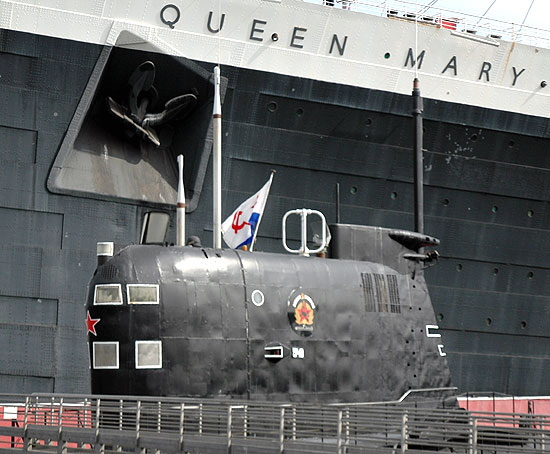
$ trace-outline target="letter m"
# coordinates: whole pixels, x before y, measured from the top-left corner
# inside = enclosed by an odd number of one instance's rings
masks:
[[[422,64],[424,56],[425,56],[425,50],[422,50],[422,51],[419,55],[417,60],[415,60],[413,50],[414,49],[410,48],[409,49],[406,60],[404,66],[408,66],[410,61],[410,67],[414,67],[418,61],[418,69],[421,69]]]

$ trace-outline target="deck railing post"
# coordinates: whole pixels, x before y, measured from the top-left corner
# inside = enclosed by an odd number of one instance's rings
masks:
[[[281,406],[280,414],[280,418],[279,437],[279,452],[280,454],[284,453],[284,429],[285,425],[284,421],[285,415],[285,408]]]
[[[123,408],[124,406],[123,401],[121,398],[119,401],[119,430],[123,430]]]
[[[296,408],[294,405],[292,408],[292,440],[296,440],[297,423],[296,420]]]
[[[94,449],[97,454],[101,454],[104,453],[104,445],[99,443],[100,437],[100,408],[101,400],[102,399],[98,398],[96,404],[96,420],[95,427],[96,431],[95,436],[95,444]]]
[[[246,438],[247,438],[248,426],[248,405],[245,405],[244,408],[243,427],[243,437]]]
[[[203,419],[203,405],[201,402],[199,405],[199,435],[202,435]]]
[[[350,441],[350,412],[349,408],[346,408],[345,419],[346,417],[345,425],[346,429],[345,436],[345,445],[348,446]]]
[[[60,399],[60,405],[58,415],[58,433],[57,450],[58,454],[66,454],[67,450],[66,447],[66,443],[62,441],[63,423],[62,425],[63,415],[63,408],[64,400],[62,396]]]
[[[471,454],[477,454],[477,419],[474,417],[470,417],[469,426],[470,426],[469,431],[469,438],[468,453]]]
[[[184,411],[185,405],[182,401],[180,408],[179,430],[179,448],[182,453],[184,450],[184,421],[185,423],[184,416]]]
[[[232,435],[231,431],[232,425],[232,406],[228,406],[227,427],[227,453],[229,454],[231,453],[232,445]]]
[[[338,410],[337,419],[337,454],[342,454],[342,409]]]
[[[140,452],[141,451],[139,447],[140,445],[140,433],[141,427],[140,429],[141,417],[141,401],[137,402],[136,416],[136,420],[135,439],[135,448],[136,452]]]
[[[25,408],[24,421],[23,442],[23,447],[25,452],[32,450],[32,445],[30,440],[28,437],[28,420],[29,414],[30,398],[27,396],[25,400]]]
[[[401,438],[401,452],[404,453],[408,450],[408,415],[405,411],[402,416]]]

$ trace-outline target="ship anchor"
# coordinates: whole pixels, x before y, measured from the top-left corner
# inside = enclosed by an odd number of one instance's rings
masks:
[[[194,89],[189,93],[177,96],[170,99],[164,104],[164,108],[161,112],[155,113],[148,112],[148,108],[154,105],[158,99],[158,93],[153,84],[155,79],[155,66],[153,62],[147,60],[136,68],[128,80],[129,91],[128,98],[128,107],[123,106],[109,96],[107,102],[109,111],[124,122],[126,134],[130,137],[137,136],[151,143],[156,147],[160,146],[160,140],[154,127],[161,126],[176,118],[182,118],[188,114],[196,104],[198,92]]]

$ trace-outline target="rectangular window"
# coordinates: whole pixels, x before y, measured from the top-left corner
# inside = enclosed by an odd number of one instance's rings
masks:
[[[127,284],[128,304],[159,304],[159,286],[156,284]]]
[[[119,369],[119,342],[93,342],[93,369]]]
[[[149,369],[162,368],[162,345],[161,341],[135,341],[135,353],[136,369]]]
[[[94,299],[94,305],[119,305],[123,304],[122,297],[121,284],[99,284],[95,286]]]

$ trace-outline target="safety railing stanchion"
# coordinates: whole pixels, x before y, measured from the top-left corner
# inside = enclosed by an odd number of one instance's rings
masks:
[[[408,415],[406,411],[402,416],[401,437],[401,452],[404,453],[408,450]]]
[[[279,453],[282,454],[284,451],[284,429],[285,425],[284,421],[285,415],[285,407],[281,407],[280,413],[280,417],[279,438]]]
[[[66,446],[66,442],[65,444],[62,440],[63,424],[62,425],[63,416],[63,408],[64,400],[62,396],[60,399],[60,404],[58,414],[58,431],[57,450],[58,454],[66,454],[67,451]]]
[[[227,427],[227,454],[231,454],[232,446],[232,435],[231,431],[232,423],[232,406],[228,406]]]
[[[25,408],[24,421],[23,442],[23,447],[25,452],[32,450],[32,448],[30,440],[28,437],[28,420],[29,414],[30,398],[27,396],[25,400]]]
[[[477,454],[477,419],[474,417],[470,417],[469,425],[470,425],[469,431],[468,448],[468,454]]]
[[[340,409],[337,414],[337,452],[338,454],[342,454],[342,410]]]
[[[182,402],[180,406],[179,430],[179,449],[182,453],[184,450],[184,422],[185,424],[184,414],[185,404]]]
[[[102,399],[98,398],[96,404],[96,417],[95,430],[96,428],[95,437],[95,444],[94,449],[97,454],[103,454],[104,452],[104,445],[100,443],[100,411],[101,413],[100,404],[101,400]]]

